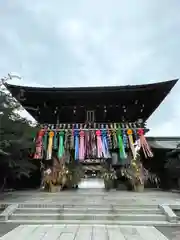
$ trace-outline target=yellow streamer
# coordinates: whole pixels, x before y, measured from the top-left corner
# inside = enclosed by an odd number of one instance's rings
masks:
[[[129,142],[130,147],[132,152],[133,158],[134,160],[136,156],[136,152],[134,146],[133,138],[132,134],[132,130],[130,129],[127,130],[127,131]]]
[[[54,132],[52,131],[50,132],[49,133],[49,139],[48,143],[47,156],[47,160],[50,160],[52,157],[52,150],[53,142]]]

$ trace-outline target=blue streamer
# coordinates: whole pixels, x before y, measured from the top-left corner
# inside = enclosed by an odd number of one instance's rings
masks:
[[[103,145],[105,156],[103,157],[107,158],[111,157],[110,156],[108,145],[107,136],[107,130],[105,129],[103,129],[101,130],[102,140]]]
[[[124,148],[126,148],[128,145],[128,137],[127,139],[126,131],[124,130],[122,130],[122,135]]]
[[[79,132],[76,128],[74,131],[75,145],[75,160],[77,161],[79,158]]]

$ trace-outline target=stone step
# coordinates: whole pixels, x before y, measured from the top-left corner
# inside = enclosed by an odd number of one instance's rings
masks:
[[[160,209],[156,208],[151,209],[147,208],[100,208],[102,209],[96,208],[59,208],[53,207],[55,208],[20,208],[16,209],[15,213],[19,213],[17,214],[24,213],[33,213],[37,214],[37,213],[41,214],[52,213],[59,213],[57,214],[64,213],[74,213],[72,214],[80,213],[84,214],[88,213],[95,214],[102,213],[106,214],[111,213],[123,213],[138,214],[149,214],[147,213],[154,214],[158,214],[162,213]]]
[[[176,223],[171,223],[167,221],[127,221],[119,220],[121,221],[115,220],[91,220],[50,220],[8,220],[7,223],[21,224],[26,225],[24,224],[31,225],[36,225],[34,224],[41,225],[59,225],[63,224],[72,225],[77,225],[77,224],[90,226],[103,225],[114,225],[112,226],[119,225],[124,225],[143,226],[180,226],[180,222]]]
[[[116,203],[110,204],[97,204],[97,202],[91,203],[74,204],[74,202],[63,201],[64,202],[58,202],[51,203],[53,202],[47,203],[49,202],[43,203],[38,202],[28,203],[18,203],[19,208],[81,208],[79,209],[84,208],[103,209],[110,209],[114,208],[127,209],[138,208],[136,209],[146,208],[151,209],[158,208],[158,204],[154,205],[133,204],[114,204]]]
[[[82,220],[80,221],[89,220],[109,220],[114,221],[112,220],[121,221],[162,221],[166,220],[166,219],[165,215],[161,214],[105,214],[95,213],[97,214],[89,213],[82,214],[75,213],[77,214],[69,213],[65,213],[61,214],[55,213],[47,214],[27,213],[22,214],[14,213],[8,218],[11,220],[71,220]]]

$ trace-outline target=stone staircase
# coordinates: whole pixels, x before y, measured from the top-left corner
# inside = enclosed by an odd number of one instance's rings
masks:
[[[153,205],[152,206],[148,205],[147,206],[135,205],[134,206],[130,205],[93,205],[68,205],[48,204],[44,205],[32,204],[25,203],[23,204],[19,204],[15,210],[9,217],[8,222],[14,222],[31,224],[107,224],[138,225],[151,225],[155,224],[157,225],[161,225],[166,223],[166,217],[159,208]]]
[[[170,207],[166,205],[171,205],[179,202],[179,194],[175,194],[157,191],[146,191],[142,193],[138,193],[125,191],[113,191],[107,192],[100,189],[80,189],[76,191],[66,191],[58,193],[51,193],[36,191],[32,191],[16,192],[7,196],[5,201],[1,204],[8,206],[0,215],[0,222],[7,222],[19,224],[87,224],[100,225],[104,224],[115,225],[132,225],[167,226],[180,224],[180,222]]]

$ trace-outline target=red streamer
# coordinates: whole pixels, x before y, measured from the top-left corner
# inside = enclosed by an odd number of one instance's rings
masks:
[[[42,159],[43,157],[43,141],[44,131],[42,130],[41,129],[37,135],[36,142],[36,148],[34,156],[34,159]]]

